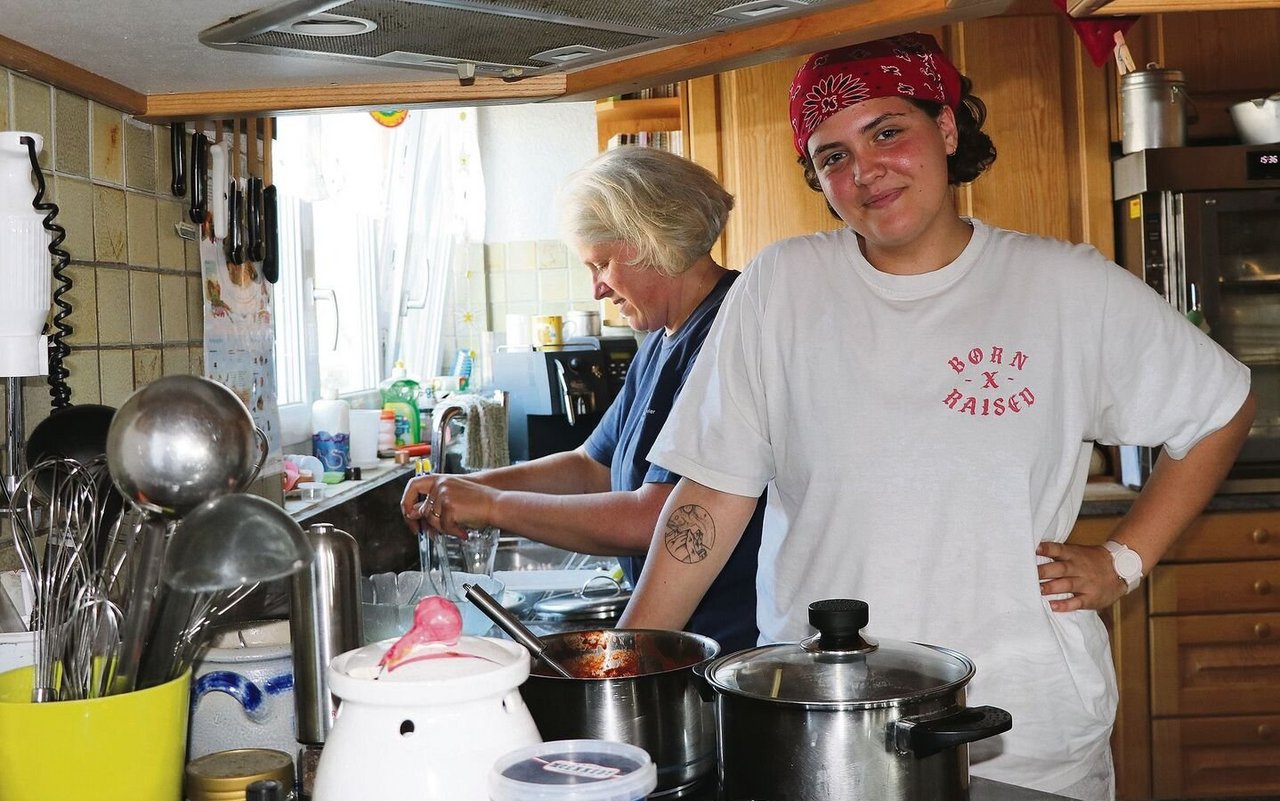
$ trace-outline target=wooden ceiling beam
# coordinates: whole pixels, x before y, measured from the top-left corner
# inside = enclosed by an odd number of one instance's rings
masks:
[[[513,81],[481,77],[466,86],[455,79],[438,79],[406,82],[347,84],[326,86],[271,88],[190,93],[158,94],[147,96],[145,112],[138,116],[150,122],[158,122],[260,115],[276,115],[289,112],[424,107],[436,105],[484,105],[541,101],[564,95],[566,80],[562,73]]]

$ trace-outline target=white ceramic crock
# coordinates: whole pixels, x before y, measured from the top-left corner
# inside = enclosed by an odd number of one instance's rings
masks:
[[[456,646],[432,645],[432,658],[410,661],[389,672],[380,672],[378,661],[395,640],[387,640],[341,654],[331,661],[328,672],[330,690],[340,699],[339,711],[319,761],[312,801],[347,801],[358,798],[412,798],[422,801],[488,801],[487,778],[494,761],[515,748],[542,742],[518,689],[529,675],[530,659],[526,649],[510,641],[462,636]]]
[[[252,623],[222,632],[194,666],[190,722],[189,759],[224,750],[247,748],[269,748],[295,755],[298,750],[295,729],[294,679],[288,620]]]

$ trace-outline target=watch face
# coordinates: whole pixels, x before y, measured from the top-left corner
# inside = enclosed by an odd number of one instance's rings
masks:
[[[1113,554],[1114,563],[1117,573],[1127,580],[1129,580],[1140,577],[1142,566],[1141,559],[1136,553],[1131,550],[1125,550]]]

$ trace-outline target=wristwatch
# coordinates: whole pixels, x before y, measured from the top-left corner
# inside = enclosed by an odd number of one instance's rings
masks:
[[[1143,576],[1143,567],[1141,557],[1134,551],[1125,545],[1108,539],[1101,545],[1111,553],[1115,570],[1118,576],[1127,586],[1126,593],[1131,592],[1138,587]]]

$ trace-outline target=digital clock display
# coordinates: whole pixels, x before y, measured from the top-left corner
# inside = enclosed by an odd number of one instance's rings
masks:
[[[1280,150],[1253,150],[1246,153],[1246,172],[1248,180],[1280,180]]]

